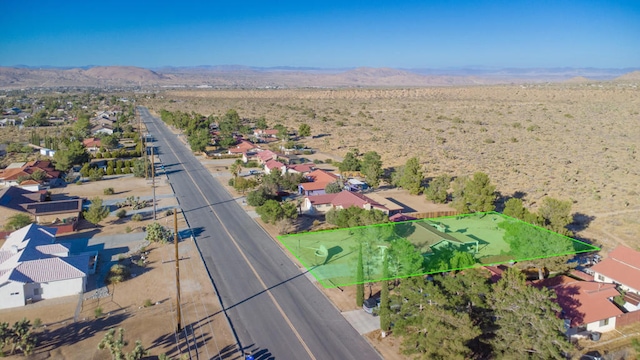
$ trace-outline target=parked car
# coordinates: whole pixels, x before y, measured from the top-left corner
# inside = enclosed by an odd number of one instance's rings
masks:
[[[375,316],[374,311],[378,309],[380,305],[380,298],[373,298],[373,297],[365,300],[363,304],[363,310],[366,312]]]
[[[601,354],[597,351],[589,351],[580,357],[580,360],[603,360],[603,358]]]

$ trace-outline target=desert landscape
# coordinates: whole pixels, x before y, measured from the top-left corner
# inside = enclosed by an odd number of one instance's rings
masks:
[[[637,215],[640,210],[640,168],[638,164],[638,142],[640,138],[637,78],[633,75],[614,82],[592,82],[432,88],[258,90],[230,91],[204,90],[176,90],[159,93],[154,99],[146,98],[141,101],[157,113],[161,109],[195,112],[205,115],[222,115],[229,109],[236,109],[242,118],[255,119],[264,116],[270,125],[281,124],[295,130],[303,122],[311,126],[313,136],[302,141],[307,145],[320,151],[341,156],[354,147],[363,152],[374,150],[381,154],[385,167],[401,166],[409,157],[417,156],[424,165],[425,175],[430,178],[443,174],[454,176],[470,175],[477,171],[487,172],[503,198],[520,197],[534,210],[541,197],[548,196],[572,201],[577,234],[609,249],[619,243],[636,246],[640,225]]]

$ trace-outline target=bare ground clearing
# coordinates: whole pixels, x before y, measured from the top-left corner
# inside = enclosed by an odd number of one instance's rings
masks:
[[[153,100],[145,100],[150,108],[157,112],[162,108],[219,115],[234,107],[243,118],[256,119],[264,115],[270,125],[281,123],[296,130],[301,123],[309,124],[315,137],[304,141],[307,145],[326,153],[342,156],[351,148],[358,148],[360,152],[375,150],[382,155],[385,166],[401,165],[410,156],[418,156],[424,164],[427,178],[446,173],[456,177],[482,171],[487,173],[503,195],[508,196],[519,193],[532,208],[546,195],[574,201],[573,211],[585,215],[583,227],[611,235],[633,246],[640,244],[631,227],[623,220],[616,226],[610,217],[598,221],[596,214],[640,207],[640,166],[638,156],[640,89],[623,83],[585,83],[580,84],[543,84],[432,88],[309,90],[167,91]],[[624,214],[622,219],[633,219],[635,214]],[[594,233],[578,234],[587,238]],[[600,238],[592,238],[598,245]]]

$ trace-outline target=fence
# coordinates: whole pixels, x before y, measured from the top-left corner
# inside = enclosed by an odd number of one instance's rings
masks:
[[[458,215],[458,211],[435,211],[437,212],[432,212],[416,213],[418,212],[404,214],[406,215],[417,219],[434,218],[448,216],[453,216]]]
[[[616,318],[616,325],[615,323],[616,328],[624,327],[625,326],[636,323],[636,322],[640,322],[640,310],[636,311],[630,312],[624,314],[618,315]]]

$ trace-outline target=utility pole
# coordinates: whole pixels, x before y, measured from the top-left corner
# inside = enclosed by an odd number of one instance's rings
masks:
[[[155,174],[154,153],[154,148],[152,145],[151,150],[151,176],[152,180],[153,198],[153,219],[156,220],[156,202],[155,181]]]
[[[148,179],[147,155],[146,145],[143,137],[142,130],[142,125],[141,116],[142,115],[138,114],[139,124],[139,133],[141,148],[141,156],[144,153],[143,157],[145,173],[145,179]]]
[[[181,323],[180,292],[180,288],[179,265],[179,260],[178,241],[178,237],[177,214],[177,208],[174,211],[174,237],[175,253],[176,275],[176,282],[177,298],[176,302],[177,316],[177,332],[181,332]]]

